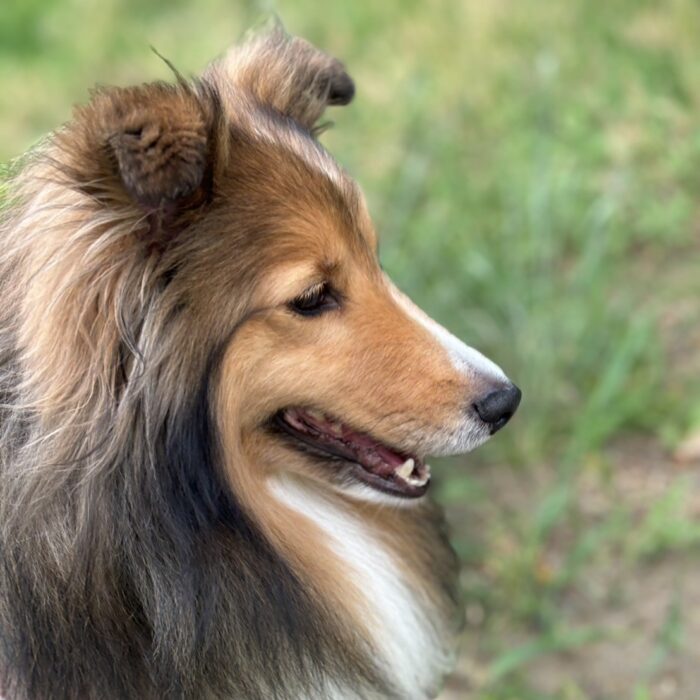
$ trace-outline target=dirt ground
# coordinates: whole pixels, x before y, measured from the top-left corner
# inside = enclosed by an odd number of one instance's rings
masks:
[[[669,547],[654,557],[607,556],[584,567],[582,577],[561,600],[561,616],[571,628],[592,627],[606,630],[601,639],[567,651],[541,654],[522,671],[532,689],[546,696],[580,698],[583,691],[585,700],[698,700],[700,693],[700,544],[694,540],[691,546]],[[700,523],[700,427],[674,447],[665,447],[659,438],[639,435],[618,438],[601,456],[610,466],[606,480],[593,479],[578,485],[578,507],[584,517],[581,530],[598,521],[622,502],[634,523],[640,523],[682,476],[684,483],[683,515],[690,522]],[[667,390],[681,394],[700,373],[700,282],[693,284],[700,262],[696,250],[686,261],[671,260],[664,271],[639,268],[640,275],[651,274],[666,293],[661,302],[660,325],[668,365]],[[475,624],[467,625],[459,664],[439,700],[465,700],[488,697],[488,659],[481,658],[478,641],[480,633],[478,615]],[[552,472],[544,468],[538,473],[491,472],[483,485],[488,498],[509,511],[526,508],[546,486]],[[503,635],[512,636],[513,647],[525,641],[522,631],[505,627]],[[564,553],[569,541],[564,536],[549,554],[555,558]],[[464,512],[447,513],[453,521],[461,522]],[[642,680],[646,685],[644,694],[634,692]],[[698,396],[688,402],[697,411]]]
[[[570,686],[579,688],[592,700],[625,700],[633,697],[633,690],[640,680],[647,679],[652,692],[651,700],[697,700],[700,694],[700,559],[684,551],[650,561],[630,561],[624,557],[586,568],[585,577],[562,602],[562,615],[572,628],[599,627],[605,630],[604,639],[569,651],[543,655],[527,667],[526,676],[531,686],[544,694],[555,694]],[[614,476],[617,488],[641,517],[649,505],[666,492],[681,468],[690,480],[695,496],[688,505],[700,519],[700,463],[681,467],[656,444],[637,440],[621,443],[610,450],[620,468]],[[472,628],[466,632],[457,669],[440,700],[467,700],[477,694],[487,681],[486,659],[479,659],[474,640],[480,630]],[[659,650],[659,641],[669,623],[669,617],[677,607],[682,618],[682,645],[665,659]],[[609,489],[600,492],[593,487],[585,494],[590,518],[611,507]],[[512,489],[523,494],[524,482]],[[524,641],[515,637],[514,644]]]

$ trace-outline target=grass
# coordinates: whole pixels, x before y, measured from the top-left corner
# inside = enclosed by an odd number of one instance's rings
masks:
[[[676,262],[697,257],[700,134],[695,117],[700,101],[700,8],[691,0],[656,3],[625,0],[607,4],[573,0],[558,3],[442,0],[337,3],[320,8],[310,0],[232,3],[215,0],[140,3],[135,0],[10,0],[0,5],[0,64],[2,68],[0,161],[17,156],[45,132],[69,117],[71,103],[84,100],[93,82],[121,84],[168,77],[168,70],[147,48],[153,45],[185,72],[196,72],[266,12],[277,11],[289,28],[342,57],[358,82],[358,98],[351,107],[333,113],[337,125],[323,140],[365,187],[382,239],[383,264],[408,293],[454,332],[498,361],[523,388],[524,405],[511,427],[475,454],[439,465],[439,493],[453,517],[456,544],[465,563],[465,596],[481,617],[469,652],[487,668],[472,695],[483,700],[590,697],[575,681],[565,683],[552,695],[536,689],[528,670],[535,659],[594,644],[607,630],[594,626],[572,627],[561,609],[568,596],[619,552],[630,568],[679,551],[694,556],[700,541],[699,526],[681,507],[692,491],[692,481],[679,479],[638,513],[622,494],[592,520],[586,513],[586,483],[607,493],[614,492],[616,464],[610,464],[609,445],[629,434],[673,444],[700,416],[698,378],[675,380],[661,321],[678,298],[700,297],[694,273],[676,275]],[[630,698],[649,698],[652,677],[679,648],[680,612],[674,612]],[[540,483],[507,506],[494,493],[495,485],[536,477]]]

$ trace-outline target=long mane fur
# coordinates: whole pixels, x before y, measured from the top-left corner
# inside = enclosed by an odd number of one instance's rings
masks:
[[[372,679],[373,669],[337,652],[347,648],[330,611],[309,593],[244,512],[221,476],[219,442],[212,412],[212,393],[227,334],[192,337],[197,321],[176,272],[198,244],[194,238],[163,250],[132,242],[144,217],[96,173],[89,180],[75,172],[87,146],[69,129],[60,132],[25,160],[8,184],[0,225],[0,608],[0,690],[8,700],[78,699],[117,698],[283,698],[320,694],[325,686],[318,669],[339,679],[352,671],[354,688]],[[214,125],[218,118],[209,99],[200,107]],[[192,87],[190,99],[203,99],[203,86]]]

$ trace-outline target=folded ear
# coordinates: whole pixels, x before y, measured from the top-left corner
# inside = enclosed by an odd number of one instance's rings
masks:
[[[173,202],[190,196],[202,186],[208,159],[208,124],[200,102],[191,91],[181,87],[151,86],[114,101],[115,108],[109,116],[111,123],[107,140],[114,154],[120,175],[127,190],[134,199],[147,206],[156,206],[164,201]]]
[[[188,212],[204,203],[211,195],[213,161],[214,105],[211,95],[198,87],[181,83],[174,85],[158,83],[129,88],[118,88],[98,91],[88,105],[79,109],[76,115],[77,135],[78,166],[86,190],[112,202],[127,201],[137,206],[145,215],[151,234],[164,233],[177,228]]]
[[[287,35],[279,25],[272,30],[251,39],[240,47],[234,47],[221,59],[210,66],[204,78],[217,84],[221,93],[226,94],[227,83],[245,91],[259,103],[295,120],[306,129],[312,130],[328,105],[347,105],[353,98],[355,91],[354,83],[341,62],[316,48],[305,40]]]

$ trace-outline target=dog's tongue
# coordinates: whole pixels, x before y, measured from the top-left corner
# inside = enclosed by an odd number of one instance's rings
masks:
[[[405,462],[406,458],[400,455],[368,436],[354,431],[346,426],[342,426],[342,440],[353,447],[357,452],[363,464],[372,468],[372,471],[383,477],[388,477]]]

